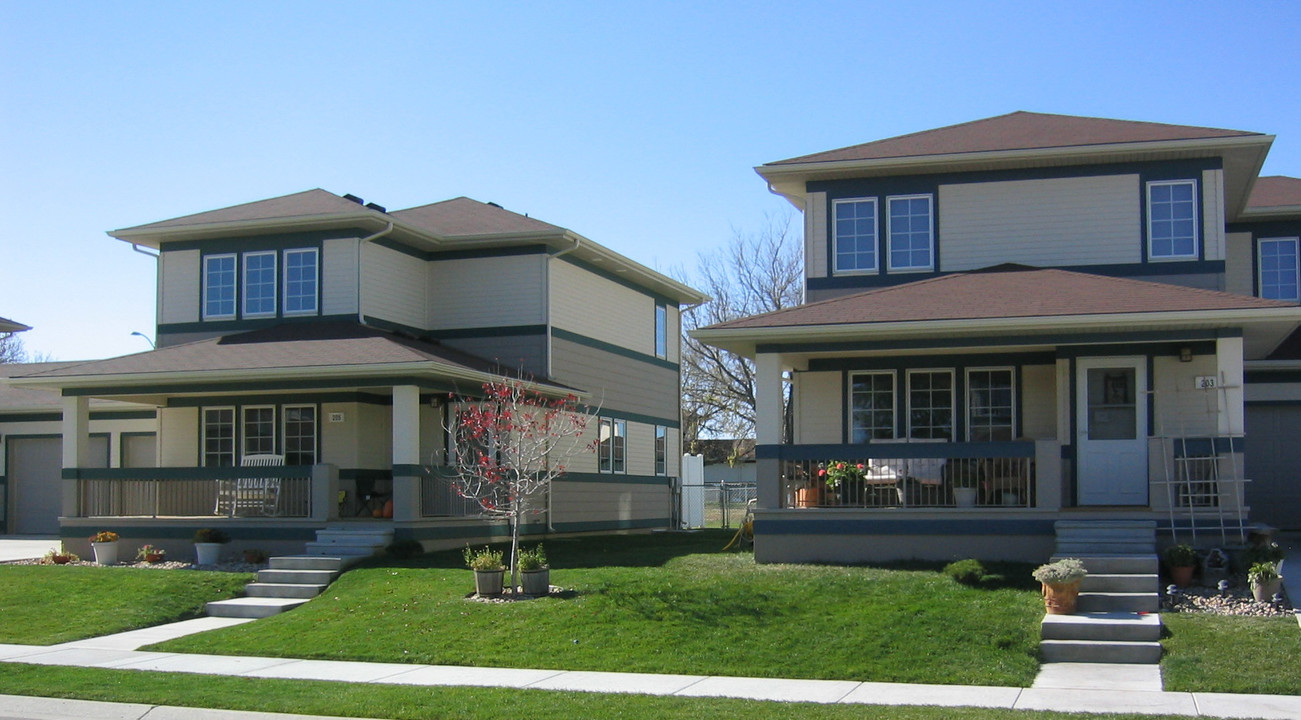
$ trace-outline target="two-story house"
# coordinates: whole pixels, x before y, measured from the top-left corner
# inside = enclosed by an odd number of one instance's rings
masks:
[[[1041,560],[1053,552],[1057,520],[1142,520],[1204,543],[1240,542],[1250,510],[1278,524],[1301,515],[1288,454],[1263,462],[1269,446],[1295,445],[1297,329],[1301,180],[1257,177],[1273,137],[1251,132],[1021,112],[766,164],[756,169],[772,189],[804,212],[806,304],[698,330],[699,339],[755,359],[758,375],[759,506],[755,524],[757,558],[768,561],[978,557]],[[827,471],[836,461],[863,467],[850,481],[827,485]],[[782,443],[785,388],[790,390],[793,443]],[[1251,478],[1251,471],[1275,473],[1272,479]]]
[[[135,541],[184,542],[197,527],[221,525],[242,545],[298,552],[327,523],[387,514],[397,538],[448,545],[499,533],[452,489],[448,432],[460,396],[476,396],[485,383],[522,375],[546,394],[575,394],[598,415],[587,430],[598,451],[577,458],[553,487],[533,532],[569,532],[667,527],[673,515],[671,488],[679,466],[679,315],[682,305],[704,301],[698,292],[566,229],[464,197],[397,212],[319,189],[110,232],[111,236],[158,256],[157,348],[151,352],[35,371],[10,382],[23,389],[57,389],[62,395],[61,535],[81,541],[95,529],[112,528]],[[92,460],[88,403],[109,399],[157,409],[155,468],[99,467]]]

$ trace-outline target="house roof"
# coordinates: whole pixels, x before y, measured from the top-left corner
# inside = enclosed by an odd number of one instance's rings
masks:
[[[0,317],[0,332],[20,332],[30,330],[31,327],[6,318]]]
[[[448,238],[478,237],[488,235],[539,234],[564,235],[566,229],[507,210],[493,203],[484,203],[463,196],[458,198],[393,212],[391,215],[438,236]]]
[[[1282,176],[1266,176],[1257,179],[1250,196],[1245,211],[1238,217],[1241,221],[1286,219],[1292,216],[1301,216],[1301,178]]]
[[[47,389],[38,389],[11,386],[6,380],[11,377],[58,370],[82,364],[81,362],[46,362],[42,363],[0,363],[0,412],[0,421],[4,420],[4,414],[43,412],[62,412],[62,398],[60,394]],[[148,409],[135,404],[104,400],[93,399],[90,404],[95,410],[114,409],[119,410]]]
[[[324,190],[317,188],[310,190],[193,214],[171,219],[136,226],[114,232],[175,229],[193,226],[324,215],[352,214],[364,216],[379,212]]]

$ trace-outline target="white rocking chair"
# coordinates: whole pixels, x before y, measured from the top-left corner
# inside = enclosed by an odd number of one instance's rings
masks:
[[[222,480],[217,480],[217,496],[215,514],[233,517],[242,514],[241,511],[252,511],[268,516],[277,514],[281,478],[254,477]],[[241,467],[268,467],[283,466],[286,458],[282,455],[261,454],[244,456],[241,461]]]

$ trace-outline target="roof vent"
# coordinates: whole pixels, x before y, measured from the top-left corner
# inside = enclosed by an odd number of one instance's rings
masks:
[[[502,206],[494,202],[490,201],[489,200],[486,204],[490,206],[495,207],[500,209],[504,209]]]
[[[385,207],[373,202],[365,204],[365,207],[375,210],[381,213],[385,213],[387,212]]]
[[[351,201],[360,205],[364,204],[363,199],[357,196],[350,194],[346,194],[342,197],[345,199]]]

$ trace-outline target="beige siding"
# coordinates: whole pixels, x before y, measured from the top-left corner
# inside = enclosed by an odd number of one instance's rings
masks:
[[[803,372],[796,374],[795,403],[796,422],[795,433],[795,442],[800,444],[833,443],[842,443],[842,429],[844,421],[842,417],[842,375],[838,372]]]
[[[1123,175],[943,185],[939,188],[939,254],[944,272],[981,268],[1010,261],[1037,266],[1062,266],[1140,262],[1141,258],[1140,193],[1138,175]]]
[[[436,329],[467,328],[545,324],[545,255],[520,256],[449,260],[428,263],[430,294],[430,327]]]
[[[159,288],[158,293],[158,320],[159,324],[196,322],[200,320],[201,304],[201,259],[199,250],[161,252],[158,261]]]
[[[321,310],[323,315],[348,314],[357,314],[357,239],[350,238],[324,240],[322,246],[321,269]]]
[[[599,469],[597,454],[593,452],[580,452],[567,460],[566,465],[569,472],[578,473],[597,473]],[[595,417],[590,420],[585,432],[576,441],[586,446],[596,442],[599,436],[599,423]]]
[[[830,236],[828,231],[826,193],[822,192],[808,193],[805,209],[804,241],[805,245],[805,277],[818,278],[826,277],[828,264],[827,257]]]
[[[594,274],[563,260],[552,260],[550,282],[551,323],[555,327],[651,356],[654,356],[654,301],[651,297]]]
[[[158,413],[158,441],[160,449],[160,465],[164,467],[193,467],[199,464],[199,408],[159,408]]]
[[[1219,169],[1203,171],[1202,184],[1203,201],[1202,206],[1203,234],[1206,260],[1225,260],[1225,223],[1223,189],[1223,171]]]
[[[1252,234],[1248,232],[1226,234],[1225,239],[1226,250],[1225,257],[1225,291],[1232,293],[1246,295],[1254,295],[1253,259],[1254,251]]]
[[[429,310],[426,263],[421,260],[369,242],[363,248],[363,281],[362,295],[363,311],[365,315],[421,329],[428,329]]]
[[[627,450],[627,475],[654,475],[654,426],[630,421],[626,424],[628,429]]]
[[[1188,363],[1181,363],[1177,357],[1155,357],[1153,363],[1154,377],[1152,382],[1155,393],[1155,419],[1154,428],[1157,436],[1202,436],[1217,434],[1218,391],[1194,390],[1195,376],[1218,376],[1215,355],[1197,355]]]
[[[553,484],[552,494],[553,524],[632,521],[669,518],[670,494],[666,484],[647,484],[615,481],[610,483],[586,482],[566,482],[562,479]]]
[[[679,418],[679,374],[671,369],[609,352],[562,338],[552,338],[552,356],[553,378],[563,383],[589,392],[591,404],[612,410],[647,415],[668,420]],[[628,378],[636,378],[638,382],[629,382]]]
[[[682,333],[681,324],[681,311],[670,304],[667,309],[668,345],[668,361],[675,363],[679,363],[681,359]]]
[[[1026,438],[1056,440],[1057,436],[1056,418],[1057,412],[1056,381],[1056,365],[1044,365],[1042,366],[1026,366],[1022,368],[1021,397],[1023,434]]]

